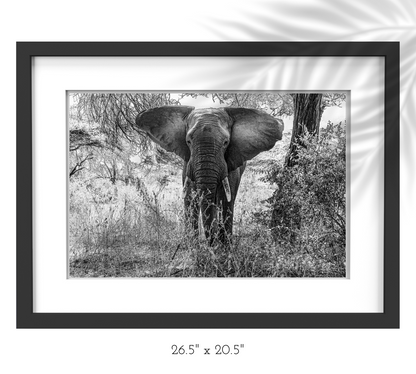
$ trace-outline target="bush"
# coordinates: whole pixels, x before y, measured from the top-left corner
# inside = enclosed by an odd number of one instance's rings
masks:
[[[319,139],[306,134],[301,140],[305,147],[299,147],[297,162],[296,166],[290,167],[274,166],[264,179],[277,185],[277,189],[268,201],[272,208],[271,228],[274,239],[297,255],[302,254],[322,261],[332,268],[335,276],[345,276],[346,242],[346,138],[345,123],[334,124],[329,122],[326,128],[322,128]]]

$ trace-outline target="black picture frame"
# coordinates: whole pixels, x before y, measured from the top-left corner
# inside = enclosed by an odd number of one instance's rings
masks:
[[[399,42],[17,42],[17,328],[399,328]],[[115,57],[136,56],[316,56],[376,56],[383,57],[385,65],[384,133],[384,246],[383,313],[33,313],[33,306],[33,256],[32,137],[32,58],[38,56],[110,56]]]

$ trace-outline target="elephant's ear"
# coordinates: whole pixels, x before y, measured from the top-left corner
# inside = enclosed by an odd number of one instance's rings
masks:
[[[225,154],[226,159],[229,172],[236,169],[246,161],[251,159],[261,152],[271,149],[277,141],[282,139],[283,127],[283,121],[275,118],[268,114],[258,110],[241,108],[223,108],[232,119],[230,143]]]
[[[190,156],[190,151],[186,143],[186,117],[193,111],[194,107],[188,106],[165,106],[149,109],[139,114],[136,119],[136,126],[140,129],[146,131],[151,139],[168,151],[174,152],[176,154],[186,161],[188,161]]]

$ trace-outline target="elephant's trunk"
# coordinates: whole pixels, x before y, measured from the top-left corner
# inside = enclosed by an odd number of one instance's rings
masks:
[[[204,224],[205,234],[207,238],[212,239],[213,234],[216,229],[216,224],[217,212],[215,202],[216,204],[216,199],[218,180],[218,173],[214,173],[213,170],[206,170],[202,169],[195,172],[195,176],[196,186],[200,194],[202,219]],[[198,171],[199,172],[203,175],[199,175]]]
[[[212,242],[214,238],[217,224],[217,209],[216,204],[217,190],[218,186],[221,182],[222,171],[223,167],[218,158],[220,151],[219,145],[217,145],[214,139],[207,137],[200,143],[195,147],[195,151],[192,156],[192,178],[195,182],[200,198],[200,204],[204,228],[206,237]]]

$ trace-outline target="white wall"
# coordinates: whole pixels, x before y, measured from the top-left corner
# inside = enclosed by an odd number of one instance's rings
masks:
[[[0,72],[2,113],[2,211],[0,227],[2,232],[1,303],[0,332],[0,371],[4,373],[82,373],[163,372],[200,373],[227,372],[356,373],[410,372],[414,366],[414,346],[416,305],[414,296],[416,252],[413,237],[415,221],[416,199],[415,189],[416,129],[414,125],[416,94],[415,76],[416,10],[414,0],[393,1],[385,0],[350,2],[329,2],[322,0],[301,1],[283,0],[275,2],[254,0],[244,2],[220,0],[206,2],[184,1],[82,1],[60,2],[43,0],[33,1],[22,0],[3,4],[1,30],[2,59]],[[124,41],[155,40],[164,41],[183,40],[206,41],[237,40],[356,40],[401,40],[401,135],[402,139],[401,194],[402,198],[401,211],[401,330],[172,330],[15,330],[15,161],[15,43],[21,41]],[[195,344],[208,345],[245,343],[245,349],[238,357],[175,357],[171,355],[171,344]]]

